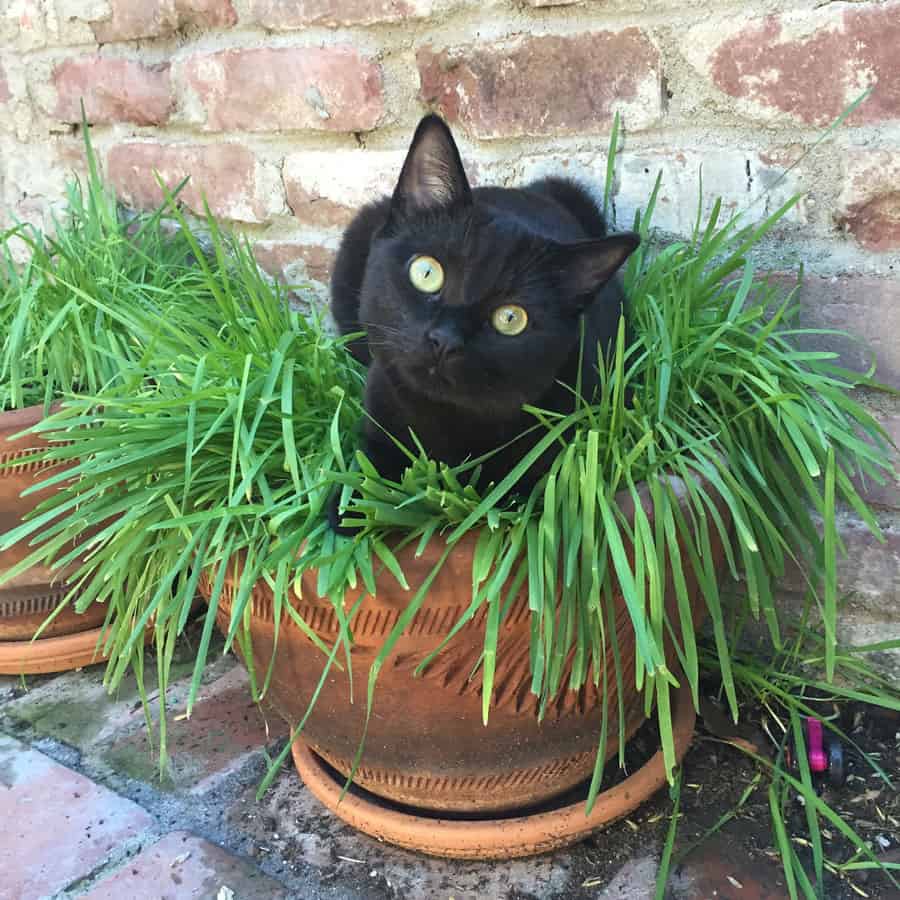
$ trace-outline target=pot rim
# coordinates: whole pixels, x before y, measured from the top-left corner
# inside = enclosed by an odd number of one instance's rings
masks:
[[[67,671],[105,662],[108,658],[103,649],[108,634],[102,626],[90,630],[34,640],[0,641],[0,674],[6,675],[35,674],[46,674]]]
[[[333,813],[353,827],[381,840],[431,855],[465,859],[507,859],[534,855],[573,843],[625,816],[644,802],[666,783],[665,764],[661,747],[644,765],[608,790],[600,793],[590,814],[586,815],[583,799],[554,811],[500,819],[454,820],[426,817],[384,808],[369,798],[347,793],[341,798],[342,788],[323,768],[318,758],[299,737],[291,748],[296,768],[310,792]],[[674,736],[676,760],[680,762],[692,741],[696,716],[687,680],[683,678],[675,697]]]
[[[54,401],[45,414],[44,404],[36,404],[31,406],[4,410],[0,411],[0,428],[14,430],[14,433],[29,428],[62,409],[62,401]]]

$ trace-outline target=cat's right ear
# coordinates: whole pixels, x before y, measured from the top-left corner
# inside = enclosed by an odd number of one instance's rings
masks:
[[[564,297],[572,298],[582,308],[595,297],[597,291],[607,283],[640,243],[640,235],[626,232],[612,235],[600,239],[580,241],[570,244],[557,245],[556,256],[559,266]]]
[[[471,203],[471,192],[456,145],[449,128],[441,118],[432,114],[422,119],[416,130],[391,201],[391,216],[405,217],[432,210]]]

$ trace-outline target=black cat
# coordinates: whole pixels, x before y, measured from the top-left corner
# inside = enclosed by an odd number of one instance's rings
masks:
[[[573,387],[577,383],[581,317],[585,323],[582,394],[589,397],[597,383],[597,347],[607,350],[617,331],[625,295],[613,275],[640,242],[632,232],[607,236],[603,219],[590,195],[573,181],[548,177],[520,189],[470,188],[453,137],[443,120],[431,114],[419,123],[393,195],[361,208],[343,236],[332,281],[332,311],[342,333],[366,332],[349,346],[353,354],[369,367],[364,405],[373,421],[365,421],[363,449],[383,476],[397,480],[409,461],[385,432],[411,447],[410,428],[431,457],[454,465],[514,441],[483,464],[481,485],[501,479],[541,437],[541,430],[512,441],[537,421],[522,410],[523,403],[563,413],[574,409]],[[532,485],[546,470],[558,448],[533,465],[524,481]]]

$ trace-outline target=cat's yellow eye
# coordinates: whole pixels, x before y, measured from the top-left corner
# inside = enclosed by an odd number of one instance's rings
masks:
[[[436,293],[442,288],[444,281],[444,272],[440,263],[431,256],[418,256],[413,259],[409,266],[409,278],[414,287],[423,292],[431,294]]]
[[[498,307],[492,314],[492,323],[495,329],[503,335],[512,336],[518,335],[526,328],[528,321],[527,312],[521,306],[509,304]]]

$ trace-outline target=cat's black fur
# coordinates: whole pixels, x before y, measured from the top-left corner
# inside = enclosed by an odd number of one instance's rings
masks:
[[[518,190],[490,187],[470,189],[452,135],[441,119],[428,115],[418,126],[393,196],[363,207],[345,231],[332,278],[332,311],[342,333],[367,332],[350,349],[369,369],[364,404],[373,421],[364,423],[364,450],[383,476],[398,479],[408,461],[384,431],[411,447],[410,428],[432,457],[454,465],[504,445],[536,423],[534,417],[522,411],[523,403],[560,412],[572,411],[578,371],[580,318],[586,322],[581,392],[589,397],[597,383],[597,347],[608,348],[616,333],[625,296],[613,275],[640,241],[634,233],[607,236],[603,219],[590,195],[579,184],[560,178],[544,178]],[[501,479],[540,437],[539,429],[490,458],[483,467],[481,484]],[[436,296],[422,293],[409,280],[409,262],[420,254],[436,258],[444,268],[444,286]],[[526,308],[529,326],[518,336],[502,335],[491,326],[491,314],[498,306],[511,303]],[[554,450],[530,469],[526,481],[533,483],[552,461]]]

